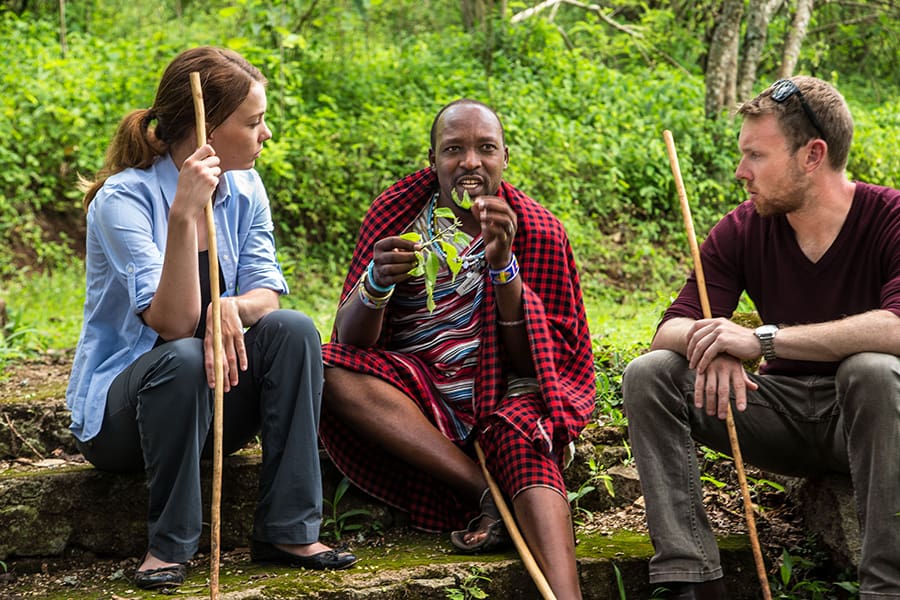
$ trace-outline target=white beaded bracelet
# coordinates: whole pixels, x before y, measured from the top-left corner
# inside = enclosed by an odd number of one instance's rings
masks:
[[[497,320],[498,325],[505,327],[516,327],[525,324],[524,318],[519,320],[511,321]]]

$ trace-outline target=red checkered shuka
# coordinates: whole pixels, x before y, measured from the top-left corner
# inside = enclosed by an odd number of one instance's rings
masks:
[[[487,274],[478,373],[474,389],[476,431],[482,431],[489,422],[510,428],[529,441],[557,473],[548,473],[544,480],[503,476],[507,495],[514,496],[518,484],[562,486],[557,464],[564,446],[577,437],[589,419],[595,404],[595,385],[590,337],[573,253],[563,226],[549,211],[504,181],[497,192],[517,213],[517,230],[513,245],[523,283],[523,303],[530,346],[541,391],[537,401],[523,401],[528,395],[505,399],[507,367],[496,324],[496,305]],[[463,505],[446,485],[414,469],[354,434],[329,414],[325,398],[319,435],[337,467],[364,491],[409,512],[413,526],[436,532],[461,527],[472,514],[472,507]],[[437,189],[437,179],[431,169],[424,169],[403,178],[374,200],[364,219],[341,297],[342,303],[353,290],[372,257],[373,244],[381,238],[404,233]],[[413,376],[383,358],[392,334],[386,325],[375,348],[362,349],[341,343],[335,330],[330,343],[323,346],[323,357],[327,366],[338,366],[381,377],[418,402],[434,393]],[[492,444],[490,453],[484,448],[491,473],[515,471],[520,459],[497,452]]]

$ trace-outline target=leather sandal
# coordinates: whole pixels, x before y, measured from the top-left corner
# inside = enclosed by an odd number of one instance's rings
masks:
[[[450,539],[454,547],[463,553],[470,554],[505,550],[511,546],[511,540],[488,487],[483,493],[480,504],[481,514],[470,521],[466,529],[451,532]],[[482,539],[476,542],[466,542],[467,534],[479,532],[483,530],[485,534]],[[481,530],[481,523],[484,518],[491,520],[486,528]]]
[[[177,564],[169,566],[155,569],[139,570],[135,572],[133,579],[134,583],[138,588],[148,590],[158,590],[175,588],[183,584],[186,578],[187,570],[185,564]]]

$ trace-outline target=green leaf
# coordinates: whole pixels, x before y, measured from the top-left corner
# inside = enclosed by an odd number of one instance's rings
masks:
[[[421,241],[423,237],[419,233],[415,232],[408,232],[400,235],[401,238],[407,240],[412,241],[417,243]]]
[[[780,573],[782,584],[786,586],[789,582],[792,574],[793,569],[792,556],[785,550],[783,550],[782,557],[782,564],[780,568]]]
[[[465,210],[469,210],[472,206],[473,202],[467,190],[465,189],[461,198],[456,188],[452,188],[452,195],[455,203],[459,206]]]
[[[458,255],[458,251],[454,245],[445,241],[440,241],[440,244],[446,255],[447,264],[452,276],[451,281],[454,281],[462,266],[462,260]]]
[[[344,512],[340,515],[342,519],[345,519],[357,516],[371,516],[371,511],[364,509],[351,509]]]
[[[420,250],[415,252],[415,255],[417,259],[417,263],[413,268],[408,271],[408,274],[414,277],[421,276],[424,274],[424,264],[425,262],[424,251]]]
[[[468,234],[462,231],[456,231],[453,236],[453,243],[461,245],[468,244],[471,238]]]
[[[336,488],[334,496],[334,506],[337,506],[346,492],[349,488],[350,482],[348,478],[344,477],[339,483]]]
[[[440,265],[440,258],[433,252],[428,254],[425,261],[425,285],[427,297],[426,302],[427,309],[431,312],[435,309],[434,294],[434,289]]]
[[[624,582],[623,578],[619,569],[613,562],[613,566],[615,573],[617,585],[620,597],[620,600],[625,600],[626,598]]]
[[[451,209],[447,207],[440,207],[435,209],[434,214],[435,217],[442,217],[451,219],[455,219],[455,215]]]

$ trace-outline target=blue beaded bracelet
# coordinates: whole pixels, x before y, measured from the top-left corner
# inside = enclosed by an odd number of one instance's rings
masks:
[[[492,284],[497,285],[505,285],[509,283],[517,277],[519,273],[519,266],[515,254],[512,254],[509,264],[502,269],[496,270],[489,267],[489,274]]]
[[[374,260],[369,263],[367,271],[367,280],[372,289],[377,292],[382,294],[386,294],[394,289],[395,284],[385,287],[378,285],[374,277]]]

